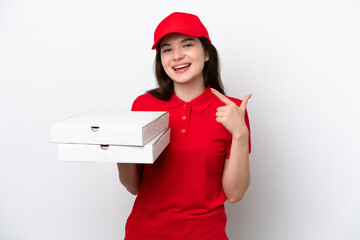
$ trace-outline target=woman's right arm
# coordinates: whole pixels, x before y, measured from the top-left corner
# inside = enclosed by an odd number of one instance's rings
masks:
[[[143,164],[125,163],[117,163],[118,170],[119,174],[119,177],[120,181],[129,192],[134,195],[137,195],[142,174],[143,166]]]
[[[120,181],[124,186],[131,194],[136,195],[138,194],[139,185],[142,177],[142,175],[144,164],[126,163],[117,163]],[[131,108],[131,111],[149,111],[153,106],[153,101],[149,101],[150,94],[144,94],[139,96],[134,100],[134,101]]]

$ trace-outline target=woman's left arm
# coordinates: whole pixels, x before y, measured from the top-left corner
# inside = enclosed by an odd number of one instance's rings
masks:
[[[230,202],[233,203],[241,200],[243,197],[249,185],[250,181],[249,158],[249,131],[246,124],[245,119],[246,104],[251,96],[251,94],[245,96],[240,106],[238,106],[228,98],[212,88],[212,92],[226,105],[217,109],[216,117],[216,121],[223,124],[228,131],[232,134],[232,144],[229,159],[226,159],[225,161],[222,179],[222,184],[225,194]]]

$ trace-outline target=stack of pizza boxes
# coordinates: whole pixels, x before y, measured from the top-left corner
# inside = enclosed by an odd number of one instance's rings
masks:
[[[141,163],[153,163],[170,142],[169,115],[167,112],[147,112],[135,111],[119,112],[97,111],[95,112],[87,112],[73,116],[52,125],[50,129],[51,138],[52,142],[58,143],[58,152],[60,161],[93,162]]]

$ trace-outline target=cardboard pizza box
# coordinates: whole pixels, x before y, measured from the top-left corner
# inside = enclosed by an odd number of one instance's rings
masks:
[[[85,162],[105,162],[128,163],[145,163],[150,164],[154,163],[157,158],[170,142],[170,129],[168,128],[143,146],[130,146],[108,145],[86,144],[81,144],[59,143],[58,146],[59,160],[62,161]]]
[[[155,137],[168,128],[169,120],[169,115],[167,112],[145,111],[98,111],[79,114],[53,124],[50,128],[51,140],[56,143],[90,144],[133,146],[143,146]]]

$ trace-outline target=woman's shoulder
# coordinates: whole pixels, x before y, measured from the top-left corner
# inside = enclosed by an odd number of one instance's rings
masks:
[[[144,93],[146,94],[139,95],[134,101],[132,105],[132,111],[152,111],[163,110],[161,109],[165,107],[164,101],[156,98],[149,93]]]

